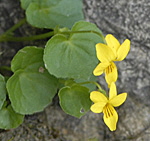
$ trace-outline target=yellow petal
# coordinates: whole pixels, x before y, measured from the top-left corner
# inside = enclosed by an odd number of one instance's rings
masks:
[[[109,98],[109,100],[112,99],[112,98],[117,96],[117,92],[115,83],[113,81],[110,85]]]
[[[90,94],[90,98],[94,103],[101,102],[107,103],[108,101],[107,97],[105,96],[103,96],[105,95],[97,91],[92,91]]]
[[[110,100],[109,103],[113,105],[111,106],[117,107],[124,103],[127,97],[127,93],[124,93],[120,94]]]
[[[117,56],[116,61],[122,61],[127,55],[130,49],[130,40],[126,39],[121,45],[118,50],[117,52]]]
[[[101,113],[103,111],[103,107],[107,104],[104,102],[99,102],[94,104],[93,104],[90,109],[91,109],[92,112],[97,113]]]
[[[105,70],[105,77],[106,81],[108,84],[109,86],[112,82],[116,82],[116,81],[118,77],[118,73],[117,68],[115,64],[115,63],[112,62],[110,66],[108,66]]]
[[[117,130],[116,129],[116,127],[118,119],[118,115],[115,109],[110,105],[106,106],[108,107],[105,106],[103,111],[104,115],[103,118],[105,123],[109,128],[111,131]]]
[[[109,34],[105,37],[106,42],[109,47],[113,48],[117,51],[120,45],[119,41],[118,41],[113,35]]]
[[[99,63],[94,70],[93,73],[95,76],[99,76],[100,75],[104,72],[105,68],[106,68],[111,64],[108,62],[106,63]]]
[[[100,43],[98,43],[97,45],[96,43],[96,48],[97,58],[102,62],[109,62],[113,61],[116,57],[114,53],[111,48],[104,44]]]

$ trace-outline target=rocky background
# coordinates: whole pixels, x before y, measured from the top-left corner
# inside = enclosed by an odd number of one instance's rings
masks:
[[[90,112],[80,119],[75,118],[64,113],[59,107],[57,97],[55,98],[53,103],[42,112],[31,116],[26,116],[24,123],[18,128],[7,131],[1,130],[0,133],[0,141],[131,141],[150,141],[150,67],[150,1],[148,0],[84,0],[84,6],[83,10],[85,14],[85,19],[96,24],[101,29],[104,34],[112,34],[122,42],[127,38],[131,40],[131,49],[129,54],[125,60],[117,63],[119,71],[119,80],[117,81],[118,93],[128,92],[128,97],[126,102],[119,108],[117,110],[119,114],[119,120],[117,130],[111,133],[102,120],[102,114],[95,114]],[[19,0],[0,0],[0,34],[1,34],[24,17],[24,12],[20,7]],[[0,51],[2,54],[0,57],[0,65],[9,65],[12,58],[19,49],[27,45],[35,45],[42,46],[42,41],[35,41],[37,42],[11,43],[13,42],[5,43],[0,43]],[[43,32],[43,30],[35,29],[26,24],[14,33],[18,36],[29,35]],[[104,88],[106,85],[103,80],[103,76],[98,79]]]

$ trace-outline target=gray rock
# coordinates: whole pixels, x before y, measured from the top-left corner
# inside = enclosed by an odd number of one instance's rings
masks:
[[[91,22],[95,23],[101,29],[105,35],[111,33],[122,42],[127,38],[131,40],[131,49],[129,54],[125,60],[121,62],[116,62],[119,70],[119,79],[117,83],[119,93],[124,92],[128,92],[128,98],[124,105],[118,109],[119,115],[120,117],[117,131],[110,133],[109,131],[106,133],[109,138],[110,135],[110,139],[105,139],[108,140],[142,140],[147,141],[150,139],[150,135],[148,134],[150,130],[150,104],[149,99],[150,101],[150,94],[149,96],[150,90],[150,0],[140,0],[142,1],[134,0],[118,0],[120,1],[112,0],[105,1],[101,0],[85,0],[85,7],[86,19]],[[99,82],[104,85],[103,80]]]

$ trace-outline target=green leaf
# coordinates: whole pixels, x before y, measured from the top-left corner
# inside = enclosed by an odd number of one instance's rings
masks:
[[[27,72],[22,70],[18,70],[8,81],[7,84],[7,88],[10,100],[11,100],[12,106],[17,113],[24,114],[32,114],[36,112],[42,111],[52,100],[57,91],[57,79],[46,72],[42,73],[38,72]]]
[[[17,53],[12,60],[11,65],[11,70],[14,72],[20,69],[28,70],[28,71],[32,70],[31,71],[35,70],[36,71],[40,69],[42,67],[44,67],[43,61],[42,57],[43,59],[43,53],[44,49],[42,48],[38,48],[35,46],[29,46],[25,47],[17,52]]]
[[[98,60],[96,56],[96,52],[95,47],[96,43],[103,42],[103,39],[98,35],[94,33],[74,33],[76,34],[71,34],[68,38],[64,35],[60,35],[58,34],[54,36],[47,42],[46,47],[44,51],[44,61],[49,72],[59,78],[72,78],[76,79],[80,78],[89,79],[92,74],[92,73],[98,62]],[[91,30],[96,31],[101,34],[101,31],[94,24],[87,22],[81,21],[79,22],[78,22],[73,26],[72,31],[87,31]]]
[[[25,11],[31,2],[36,2],[38,0],[20,0],[21,4],[21,6]]]
[[[24,117],[24,116],[17,113],[12,109],[11,105],[10,105],[6,107],[3,107],[0,111],[0,128],[2,129],[6,129],[4,130],[14,128],[18,127],[23,121]]]
[[[6,99],[6,87],[4,78],[1,74],[0,76],[0,110],[2,108],[3,104]]]
[[[58,85],[58,81],[54,76],[50,75],[46,69],[44,68],[43,55],[43,50],[42,48],[32,47],[26,47],[22,49],[15,55],[15,56],[12,62],[12,69],[15,73],[11,76],[7,82],[7,89],[9,97],[10,100],[13,108],[17,113],[24,114],[33,114],[34,112],[38,112],[43,110],[52,100],[57,91]]]
[[[82,0],[35,0],[30,0],[30,2],[25,0],[22,0],[22,7],[26,9],[26,13],[27,21],[33,26],[41,28],[55,28],[56,26],[65,27],[71,28],[73,24],[77,21],[82,20],[84,19],[82,9]]]
[[[60,0],[54,0],[56,1],[52,0],[54,1],[50,0],[20,0],[21,2],[21,4],[22,8],[26,10],[30,4],[30,3],[34,3],[32,2],[36,3],[41,4],[39,5],[46,6],[50,5],[54,6],[58,4],[58,2],[62,1]]]
[[[91,102],[89,97],[90,97],[89,89],[86,88],[86,87],[78,85],[74,85],[71,87],[67,86],[63,88],[59,91],[59,94],[60,104],[62,108],[66,113],[79,118],[82,116],[89,110],[92,103],[93,102]]]

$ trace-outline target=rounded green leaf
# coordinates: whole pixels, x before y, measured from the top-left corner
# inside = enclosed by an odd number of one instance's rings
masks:
[[[22,49],[18,51],[18,52],[13,59],[11,65],[12,70],[14,71],[14,75],[8,79],[7,84],[7,89],[10,101],[11,101],[12,106],[15,111],[21,114],[32,114],[32,113],[41,111],[49,104],[56,93],[58,85],[58,81],[54,76],[50,75],[44,67],[43,56],[43,50],[42,48],[32,47],[26,47]]]
[[[33,70],[31,71],[35,70],[35,71],[39,69],[39,68],[43,66],[44,67],[43,61],[42,57],[43,59],[43,53],[44,49],[43,48],[39,48],[35,46],[29,46],[25,47],[17,52],[17,53],[14,57],[11,62],[11,70],[14,72],[20,69],[29,70]]]
[[[68,38],[64,35],[61,34],[53,36],[47,43],[44,52],[44,61],[49,72],[59,78],[76,78],[74,79],[81,78],[88,79],[92,74],[92,73],[98,62],[96,55],[95,45],[99,42],[103,42],[103,39],[98,35],[94,33],[74,33],[76,34],[71,34]],[[82,21],[81,21],[79,22],[78,22],[73,26],[72,31],[83,31],[81,30],[87,31],[91,30],[96,31],[101,34],[101,32],[94,24]]]
[[[91,104],[92,104],[89,97],[90,97],[89,89],[86,88],[86,87],[78,85],[74,85],[71,87],[67,87],[69,86],[62,88],[59,92],[59,94],[60,104],[62,108],[66,113],[79,118],[85,114],[90,108]]]
[[[33,26],[41,28],[55,28],[56,26],[65,27],[71,28],[72,26],[76,21],[83,20],[82,4],[82,0],[44,0],[39,0],[37,1],[31,2],[30,5],[27,1],[27,3],[24,2],[25,7],[27,7],[26,11],[26,13],[27,21]],[[27,5],[29,5],[28,8]]]
[[[15,112],[12,108],[10,104],[9,106],[5,107],[3,107],[0,111],[0,128],[2,129],[6,129],[4,130],[14,128],[18,127],[23,121],[24,117],[24,116]]]
[[[48,73],[44,66],[43,57],[43,48],[31,47],[26,47],[22,49],[18,51],[18,52],[13,59],[11,63],[11,67],[14,72],[14,75],[8,79],[7,84],[7,89],[9,98],[11,102],[13,108],[17,113],[24,114],[33,114],[31,113],[42,111],[52,100],[52,99],[56,93],[58,86],[58,80],[53,76]]]
[[[6,87],[4,78],[1,74],[0,76],[0,109],[1,109],[4,102],[6,98]]]
[[[17,113],[24,114],[32,114],[36,112],[42,111],[52,100],[57,91],[57,88],[58,82],[56,78],[52,76],[46,71],[42,72],[26,71],[22,70],[19,70],[15,72],[15,73],[7,82],[7,88],[10,100],[13,108]]]
[[[20,0],[21,4],[21,7],[26,10],[30,3],[32,2],[36,2],[38,0]]]

